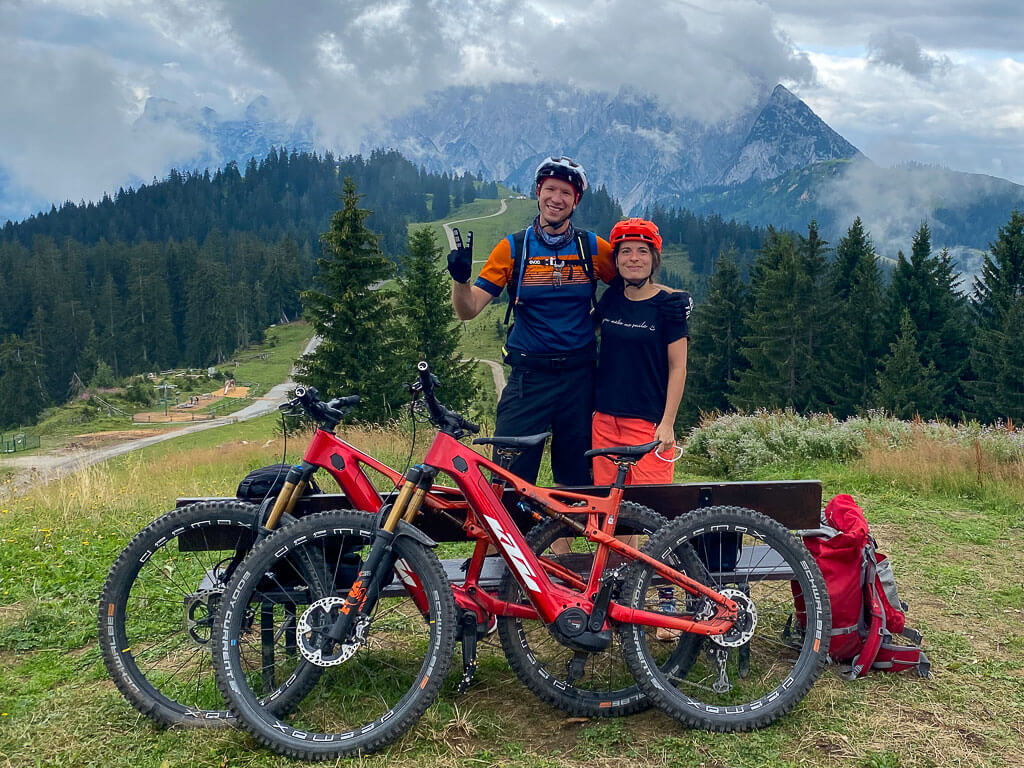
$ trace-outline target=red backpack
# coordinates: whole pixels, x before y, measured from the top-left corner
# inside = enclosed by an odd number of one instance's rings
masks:
[[[822,571],[831,603],[832,627],[829,654],[833,661],[849,664],[850,668],[843,676],[851,680],[864,675],[871,669],[897,671],[914,668],[922,678],[930,676],[930,662],[921,648],[922,634],[905,626],[907,605],[900,600],[889,560],[878,552],[862,510],[848,494],[839,494],[830,501],[823,512],[822,529],[805,536],[804,542]],[[803,625],[805,621],[803,599],[794,582],[794,590],[797,620]],[[905,643],[894,643],[894,636],[900,636]]]

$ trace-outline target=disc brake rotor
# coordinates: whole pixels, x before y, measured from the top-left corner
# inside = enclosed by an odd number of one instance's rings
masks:
[[[737,619],[732,628],[722,634],[709,636],[709,640],[720,646],[730,648],[739,647],[749,642],[753,637],[757,624],[757,612],[755,604],[745,592],[735,588],[719,589],[719,594],[737,603],[739,609]]]
[[[189,637],[197,646],[204,647],[209,644],[212,633],[212,625],[219,601],[224,592],[223,588],[201,588],[197,591],[184,597],[185,620],[185,628]]]
[[[350,659],[366,641],[366,631],[370,625],[367,617],[357,619],[352,634],[347,642],[337,643],[330,653],[324,653],[322,646],[324,633],[332,626],[338,610],[345,602],[345,598],[337,597],[324,597],[314,602],[298,619],[296,629],[296,640],[300,652],[307,661],[319,667],[327,667],[339,665]]]

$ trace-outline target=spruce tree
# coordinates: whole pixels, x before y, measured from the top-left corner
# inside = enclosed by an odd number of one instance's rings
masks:
[[[719,257],[716,270],[710,279],[707,298],[696,305],[689,322],[688,365],[687,384],[684,393],[684,413],[690,423],[696,423],[697,412],[726,411],[730,407],[728,396],[740,373],[747,368],[747,359],[741,355],[740,347],[747,333],[744,317],[747,313],[748,291],[741,279],[734,250]]]
[[[890,345],[890,352],[882,359],[877,377],[876,405],[884,409],[898,418],[909,419],[917,415],[926,418],[938,416],[942,403],[938,385],[941,376],[933,361],[923,363],[917,340],[915,327],[908,309],[901,314],[900,328],[896,341]]]
[[[901,317],[906,308],[913,323],[922,362],[933,363],[938,374],[935,384],[939,398],[938,413],[946,417],[959,417],[964,405],[960,382],[966,367],[969,350],[969,331],[966,300],[958,291],[959,279],[948,251],[944,250],[937,256],[932,256],[930,229],[923,222],[913,239],[911,257],[909,261],[900,253],[890,287],[888,312],[891,324]],[[893,329],[891,339],[898,334]]]
[[[455,316],[450,299],[450,280],[442,267],[443,261],[440,247],[432,230],[428,227],[422,227],[413,231],[408,240],[408,252],[403,261],[403,271],[398,280],[399,289],[397,299],[404,326],[402,335],[403,345],[413,359],[427,361],[441,382],[440,397],[449,407],[462,408],[471,400],[474,390],[473,363],[461,361],[458,345],[461,333],[461,324]]]
[[[1015,209],[1006,225],[1002,226],[984,259],[981,272],[974,282],[972,308],[977,328],[969,357],[976,380],[967,383],[974,411],[982,420],[991,421],[999,417],[1011,418],[1018,423],[1024,422],[1024,366],[1021,359],[1024,348],[1024,213]]]
[[[882,338],[883,290],[876,256],[871,241],[858,217],[837,245],[836,258],[831,267],[829,303],[832,307],[832,338],[828,351],[828,383],[836,415],[845,417],[867,407],[877,386],[876,371],[884,350]]]
[[[321,341],[315,351],[300,358],[299,381],[316,387],[323,396],[361,395],[361,404],[354,415],[361,420],[380,422],[387,420],[407,396],[402,388],[403,378],[408,378],[398,349],[400,333],[387,292],[378,289],[383,281],[392,276],[394,267],[381,253],[376,235],[364,224],[371,211],[359,207],[360,199],[353,180],[346,177],[342,197],[342,208],[332,216],[330,230],[321,236],[323,255],[318,261],[317,288],[302,293],[306,315]]]
[[[40,349],[33,341],[11,334],[0,345],[0,427],[11,427],[33,423],[49,402],[43,379],[44,373]]]
[[[734,406],[744,409],[792,407],[800,411],[819,410],[828,406],[822,355],[827,342],[827,307],[823,304],[822,292],[825,264],[825,243],[818,235],[816,224],[811,222],[807,236],[796,243],[790,234],[770,229],[768,239],[752,269],[751,291],[754,303],[746,321],[749,331],[741,351],[750,364],[749,369],[741,372],[729,400]]]

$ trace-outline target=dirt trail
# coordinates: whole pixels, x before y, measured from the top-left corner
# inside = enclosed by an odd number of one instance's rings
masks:
[[[122,430],[118,432],[79,436],[75,441],[85,444],[78,450],[44,453],[0,458],[0,469],[13,468],[15,472],[13,481],[0,486],[0,496],[17,494],[37,484],[43,484],[86,467],[144,447],[185,435],[258,417],[275,411],[280,403],[286,402],[288,391],[295,385],[290,376],[287,381],[277,385],[246,407],[230,415],[177,428],[155,432],[151,430]],[[313,337],[302,353],[310,353],[320,342],[320,337]],[[104,435],[115,443],[99,447],[95,445],[104,441]]]

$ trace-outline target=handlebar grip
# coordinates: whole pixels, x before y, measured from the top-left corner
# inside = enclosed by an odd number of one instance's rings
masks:
[[[417,365],[418,374],[421,390],[426,394],[432,394],[435,382],[435,378],[431,372],[427,361],[420,361]]]
[[[342,397],[333,399],[327,404],[332,408],[337,409],[351,407],[359,404],[360,400],[360,395],[351,395],[353,396]]]

